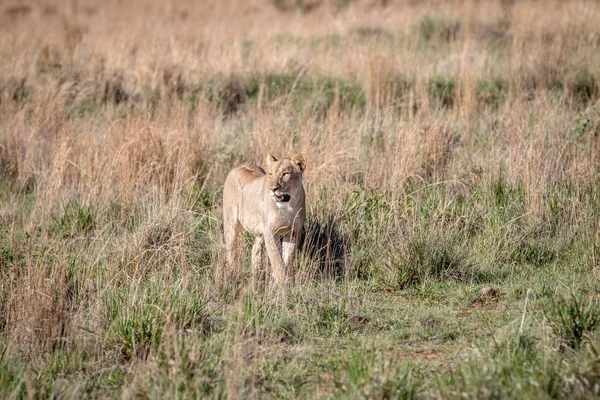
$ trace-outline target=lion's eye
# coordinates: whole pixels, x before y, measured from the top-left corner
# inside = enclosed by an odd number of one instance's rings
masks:
[[[289,171],[288,173],[287,171],[283,173],[283,176],[285,176],[289,175]]]

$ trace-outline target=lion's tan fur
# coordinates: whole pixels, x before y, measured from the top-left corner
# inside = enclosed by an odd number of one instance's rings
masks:
[[[252,270],[255,275],[261,273],[262,246],[265,245],[272,268],[273,279],[278,284],[284,283],[290,276],[290,268],[295,256],[297,244],[305,219],[305,196],[302,177],[306,164],[306,156],[299,154],[289,159],[277,160],[269,154],[266,158],[265,169],[252,165],[243,165],[232,170],[227,176],[224,187],[223,199],[224,239],[230,267],[235,261],[235,244],[237,236],[242,228],[255,236],[252,252]]]

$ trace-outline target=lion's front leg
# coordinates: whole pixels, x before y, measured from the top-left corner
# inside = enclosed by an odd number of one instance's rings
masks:
[[[284,238],[282,244],[282,251],[283,261],[286,271],[287,272],[291,271],[291,267],[295,258],[296,254],[297,241],[293,238]]]
[[[295,239],[284,238],[282,244],[282,249],[283,261],[286,274],[293,283],[294,277],[292,265],[295,258],[296,254],[297,243]]]
[[[255,238],[254,243],[252,249],[252,253],[251,266],[253,277],[256,279],[260,279],[264,276],[263,271],[261,267],[262,255],[262,248],[264,244],[264,237],[257,235]]]
[[[280,285],[285,282],[285,271],[284,264],[281,253],[282,249],[281,239],[271,234],[267,234],[264,238],[266,251],[271,264],[273,278],[276,284]]]
[[[295,226],[290,233],[283,237],[282,248],[282,253],[284,265],[287,273],[291,276],[292,272],[292,265],[296,257],[298,248],[299,239],[300,239],[299,235],[302,230],[302,222],[300,222],[299,226]]]

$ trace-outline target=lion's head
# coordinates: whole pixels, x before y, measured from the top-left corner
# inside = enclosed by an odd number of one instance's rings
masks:
[[[265,160],[266,166],[265,170],[267,174],[268,186],[271,195],[277,203],[288,203],[298,188],[302,186],[302,174],[306,167],[307,160],[305,155],[301,154],[296,154],[290,159],[284,159],[278,160],[268,153]]]

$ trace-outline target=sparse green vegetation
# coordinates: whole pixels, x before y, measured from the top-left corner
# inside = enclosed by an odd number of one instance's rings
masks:
[[[449,42],[457,39],[461,29],[461,23],[458,21],[442,17],[435,17],[427,15],[420,20],[416,30],[422,39],[427,42],[434,40],[444,42]]]
[[[0,212],[0,398],[343,398],[354,399],[487,398],[594,398],[599,396],[600,340],[600,177],[599,2],[429,2],[282,0],[231,4],[213,1],[165,5],[135,1],[106,4],[90,1],[0,7]],[[221,239],[221,190],[228,170],[246,161],[261,165],[266,152],[281,157],[297,152],[306,153],[307,218],[291,285],[283,292],[273,291],[269,280],[253,279],[249,269],[251,236],[243,236],[240,263],[227,265]]]
[[[500,78],[492,78],[488,79],[482,79],[477,82],[476,90],[478,101],[486,105],[493,107],[497,107],[501,105],[506,98],[508,87],[508,85],[506,81]]]
[[[429,92],[432,100],[437,102],[445,107],[450,107],[454,104],[457,93],[457,89],[456,82],[453,78],[446,78],[439,76],[433,79],[430,83]]]
[[[593,297],[587,298],[575,295],[571,295],[570,299],[561,298],[552,300],[546,312],[546,316],[559,342],[559,347],[566,346],[574,348],[579,348],[586,335],[591,335],[600,324],[600,312],[597,299]]]

